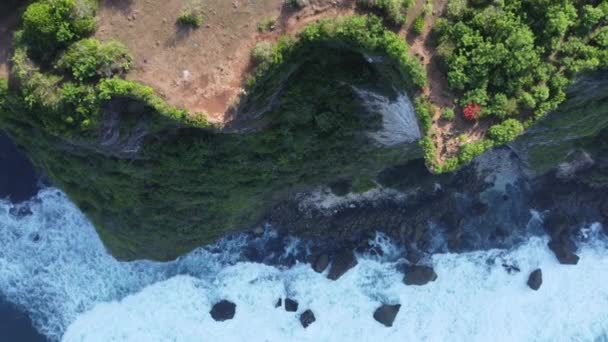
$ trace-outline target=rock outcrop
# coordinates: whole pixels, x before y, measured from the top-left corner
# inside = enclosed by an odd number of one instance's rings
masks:
[[[374,319],[380,323],[387,327],[391,327],[400,309],[401,305],[399,304],[391,305],[387,304],[383,304],[383,305],[376,309],[373,315]]]
[[[305,311],[300,315],[299,319],[303,327],[306,328],[314,322],[316,321],[316,319],[314,313],[309,309]]]
[[[213,305],[212,310],[211,308],[210,314],[215,321],[223,321],[233,319],[235,315],[236,308],[236,304],[227,300],[221,300],[221,301]]]
[[[285,301],[285,310],[289,312],[295,312],[298,310],[298,306],[299,306],[298,302],[290,298],[286,298]]]
[[[337,280],[352,268],[356,266],[358,263],[356,256],[354,254],[353,250],[349,249],[344,249],[335,255],[330,267],[330,269],[327,277],[332,280]]]
[[[532,290],[538,290],[542,284],[542,270],[540,269],[536,269],[530,274],[528,279],[527,284]]]
[[[415,265],[413,266],[405,266],[404,269],[405,275],[402,281],[407,285],[415,285],[419,286],[424,285],[437,279],[437,275],[432,267]]]

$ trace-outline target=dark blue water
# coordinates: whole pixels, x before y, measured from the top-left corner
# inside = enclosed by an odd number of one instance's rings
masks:
[[[23,312],[13,305],[5,301],[0,298],[0,341],[31,342],[44,342],[48,341],[47,338],[37,332],[37,330],[32,327],[32,323],[29,317]]]
[[[31,163],[17,148],[11,140],[0,130],[0,198],[8,198],[14,203],[22,202],[29,199],[37,193],[39,189],[39,181],[40,177]]]
[[[37,193],[39,189],[39,176],[35,169],[28,159],[21,153],[9,138],[0,131],[0,198],[8,198],[14,203],[22,202],[29,199]],[[45,337],[39,334],[32,326],[30,318],[21,310],[2,297],[0,288],[0,341],[30,342],[31,341],[48,341]]]

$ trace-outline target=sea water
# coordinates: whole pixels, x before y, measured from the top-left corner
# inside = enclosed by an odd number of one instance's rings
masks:
[[[37,197],[20,206],[0,201],[0,292],[28,313],[37,329],[52,340],[79,341],[486,341],[605,341],[608,334],[608,253],[600,224],[589,225],[579,240],[579,263],[575,266],[560,265],[547,247],[547,237],[533,237],[509,250],[493,250],[454,254],[435,254],[429,260],[438,275],[438,280],[425,286],[407,286],[402,283],[403,275],[395,270],[400,248],[381,235],[374,242],[386,252],[382,256],[358,255],[359,264],[335,282],[315,272],[306,264],[297,264],[289,269],[238,261],[240,250],[245,242],[237,237],[220,241],[217,245],[198,249],[172,262],[160,263],[145,261],[119,262],[106,252],[93,227],[64,194],[54,188],[42,189]],[[222,299],[228,299],[237,305],[234,320],[215,322],[208,313],[212,305]],[[373,320],[373,311],[383,303],[402,305],[392,327],[386,327]],[[543,284],[537,292],[526,286],[529,273],[538,267],[543,270]],[[278,298],[294,298],[300,303],[297,313],[274,307]],[[317,320],[306,329],[301,326],[297,316],[308,308],[314,312]],[[502,264],[515,265],[520,272],[508,272]]]

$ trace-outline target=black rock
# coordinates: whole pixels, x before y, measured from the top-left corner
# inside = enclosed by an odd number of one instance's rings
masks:
[[[282,298],[279,298],[275,304],[275,308],[281,307],[282,305]]]
[[[405,275],[403,281],[406,285],[424,285],[437,279],[437,275],[434,271],[432,267],[426,266],[421,266],[415,265],[413,266],[405,266],[404,269]]]
[[[528,286],[535,291],[539,289],[542,283],[542,273],[541,269],[535,269],[529,276],[527,283]]]
[[[506,271],[506,272],[510,274],[520,272],[520,268],[516,265],[504,263],[503,262],[502,266]]]
[[[233,318],[235,314],[236,305],[229,301],[225,300],[221,300],[221,301],[215,304],[214,305],[211,310],[210,313],[213,319],[217,321],[222,321],[229,320]]]
[[[324,271],[326,269],[330,262],[329,255],[322,253],[317,256],[314,261],[312,267],[314,271],[320,273]]]
[[[306,328],[311,324],[316,321],[316,319],[314,313],[309,309],[308,309],[300,315],[299,319],[303,327]]]
[[[578,264],[579,257],[573,252],[569,246],[558,241],[553,240],[548,243],[548,247],[552,250],[558,260],[561,264],[574,265]]]
[[[335,256],[329,271],[328,278],[332,280],[336,280],[346,273],[347,271],[356,266],[358,262],[355,256],[353,251],[349,249],[344,249]]]
[[[298,307],[298,302],[292,299],[288,298],[286,298],[285,301],[285,310],[289,312],[293,312],[297,311]]]
[[[375,310],[373,316],[375,320],[387,327],[391,327],[399,311],[401,306],[400,304],[392,305],[384,304]]]
[[[351,184],[350,180],[342,179],[329,184],[330,189],[333,193],[338,196],[344,196],[348,194],[351,190]]]

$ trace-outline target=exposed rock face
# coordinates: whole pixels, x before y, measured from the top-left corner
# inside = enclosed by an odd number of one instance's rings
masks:
[[[320,253],[315,259],[312,266],[314,271],[318,273],[322,272],[326,269],[329,264],[330,260],[329,255],[325,253]]]
[[[316,321],[316,319],[314,313],[309,309],[308,309],[300,315],[299,319],[303,327],[306,328],[311,324]]]
[[[358,262],[354,253],[351,249],[345,249],[335,255],[334,260],[333,260],[329,271],[328,278],[332,280],[336,280],[346,273],[347,271],[356,266]]]
[[[579,257],[566,245],[557,241],[553,240],[548,243],[548,247],[552,250],[558,260],[562,264],[571,265],[575,265],[578,263]]]
[[[210,313],[213,319],[217,321],[222,321],[229,320],[234,318],[236,308],[236,304],[226,300],[221,300],[221,301],[213,305],[212,309],[211,309]]]
[[[275,304],[275,308],[278,308],[282,306],[282,298],[279,298]]]
[[[538,290],[542,284],[542,273],[541,269],[536,269],[530,274],[528,279],[527,284],[532,290]]]
[[[285,310],[289,312],[296,312],[298,308],[299,305],[298,302],[292,299],[288,298],[286,298],[285,301]]]
[[[375,320],[387,327],[391,327],[399,311],[401,306],[400,304],[392,305],[384,304],[375,310],[373,316]]]
[[[403,281],[406,285],[415,285],[419,286],[424,285],[437,279],[437,275],[432,267],[415,265],[413,266],[405,266],[404,269],[405,275]]]
[[[559,164],[556,170],[556,177],[564,179],[571,178],[578,172],[583,171],[588,169],[594,165],[594,161],[588,153],[584,151],[577,150],[571,153],[568,157],[568,161],[563,163]]]

